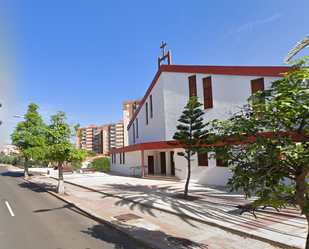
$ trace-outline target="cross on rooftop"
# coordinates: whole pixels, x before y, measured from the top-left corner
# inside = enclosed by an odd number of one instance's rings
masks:
[[[166,43],[163,41],[162,40],[162,45],[159,47],[163,49],[163,55],[162,59],[160,56],[158,59],[158,66],[160,69],[161,63],[161,61],[166,59],[167,57],[168,59],[168,65],[171,65],[171,53],[170,49],[166,55],[165,52],[165,46],[168,44]]]
[[[162,45],[163,46],[159,47],[163,49],[163,58],[165,55],[165,46],[168,44],[166,43],[163,41],[162,40]]]

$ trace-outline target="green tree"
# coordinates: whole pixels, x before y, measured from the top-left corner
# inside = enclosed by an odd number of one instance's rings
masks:
[[[87,156],[89,157],[93,157],[97,156],[97,152],[96,152],[92,150],[88,151],[87,152]]]
[[[296,197],[296,202],[309,223],[309,185],[308,180],[309,172],[309,70],[307,62],[309,57],[296,61],[288,73],[283,74],[283,78],[272,83],[269,89],[258,92],[248,99],[248,105],[244,106],[240,113],[234,115],[229,119],[223,122],[215,120],[211,122],[210,135],[207,142],[213,152],[220,142],[222,148],[215,156],[228,160],[233,166],[233,176],[228,182],[232,190],[243,189],[247,198],[253,193],[260,198],[257,204],[268,203],[278,207],[284,207],[289,203],[283,196],[288,194]],[[306,248],[309,248],[309,232],[307,236]]]
[[[306,36],[308,37],[306,37],[297,43],[290,51],[284,60],[284,62],[287,62],[295,55],[301,50],[307,46],[309,45],[309,35]]]
[[[109,172],[110,170],[110,159],[106,157],[102,157],[100,158],[95,159],[89,164],[88,168],[94,168],[95,171],[104,172]]]
[[[21,156],[25,158],[24,176],[27,180],[29,177],[28,171],[29,159],[33,159],[38,160],[42,159],[44,156],[44,152],[46,141],[44,134],[45,125],[42,120],[42,118],[39,114],[37,110],[39,109],[38,105],[31,103],[28,107],[28,112],[24,115],[25,121],[19,122],[11,135],[11,139],[13,144],[19,147],[20,152]]]
[[[62,166],[65,161],[71,162],[74,161],[82,161],[86,159],[86,151],[79,149],[75,149],[69,140],[75,134],[71,130],[70,125],[65,122],[66,118],[65,113],[61,111],[57,111],[59,112],[55,115],[51,115],[51,125],[48,126],[46,130],[46,136],[48,140],[48,147],[46,155],[47,159],[46,160],[58,162],[58,169],[59,173],[58,182],[57,192],[60,194],[64,194],[64,187]],[[79,124],[74,127],[75,131],[78,131]]]
[[[200,152],[202,147],[201,148],[200,140],[206,138],[208,131],[206,130],[201,130],[206,126],[203,122],[203,118],[204,112],[200,108],[201,104],[196,96],[190,97],[183,113],[178,120],[181,124],[176,127],[178,131],[174,133],[173,139],[178,140],[175,142],[168,142],[169,145],[176,146],[182,146],[185,152],[178,152],[177,154],[186,158],[187,162],[187,178],[184,191],[184,198],[187,198],[188,194],[189,183],[191,176],[191,157],[198,152]]]

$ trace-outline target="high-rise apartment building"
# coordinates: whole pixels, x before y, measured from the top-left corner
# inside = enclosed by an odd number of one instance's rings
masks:
[[[124,147],[124,123],[122,119],[117,125],[116,123],[116,148],[119,148]]]
[[[99,154],[103,154],[102,141],[103,140],[102,135],[102,127],[98,127],[95,125],[91,125],[90,127],[78,129],[78,132],[82,132],[83,136],[80,137],[76,136],[76,148],[81,148],[87,151],[91,151],[91,150],[95,151]]]
[[[76,136],[76,148],[80,148],[89,151],[93,150],[99,154],[102,154],[107,156],[109,155],[109,151],[116,148],[120,148],[124,146],[123,127],[123,122],[122,120],[118,123],[106,124],[99,127],[95,125],[92,125],[86,128],[84,127],[78,129],[78,132],[82,132],[84,136],[80,137]]]
[[[134,114],[139,106],[142,100],[143,99],[137,99],[139,100],[131,101],[127,101],[123,102],[123,116],[124,134],[124,146],[128,146],[128,134],[127,127]]]

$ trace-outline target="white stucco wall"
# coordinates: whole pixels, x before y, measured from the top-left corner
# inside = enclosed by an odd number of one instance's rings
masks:
[[[226,186],[228,179],[232,177],[233,174],[229,171],[231,167],[217,167],[215,159],[209,159],[209,166],[198,166],[197,154],[192,157],[191,163],[191,175],[190,182],[194,183],[205,184],[224,186]],[[188,172],[187,165],[187,160],[183,157],[177,155],[177,152],[183,151],[178,148],[175,152],[174,156],[175,168],[180,170],[175,171],[177,177],[183,181],[186,181]]]
[[[129,133],[129,145],[148,142],[172,140],[179,118],[189,98],[189,92],[188,77],[194,75],[190,73],[178,73],[162,72],[154,87],[150,93],[138,114],[138,138],[135,138],[135,144],[133,141],[133,124],[130,128]],[[239,111],[241,106],[247,103],[247,99],[251,94],[251,80],[261,78],[261,76],[213,75],[207,74],[196,74],[197,95],[199,98],[199,102],[203,103],[203,78],[211,76],[212,84],[213,108],[204,110],[204,123],[214,119],[225,120],[235,113]],[[214,159],[209,159],[209,166],[198,166],[197,154],[195,155],[191,163],[191,182],[194,182],[203,184],[226,185],[228,180],[233,175],[230,171],[230,167],[218,167]],[[133,171],[129,167],[141,165],[141,152],[131,152],[126,154],[126,164],[120,166],[117,154],[117,164],[111,164],[111,170],[114,171],[132,175]],[[187,176],[187,162],[185,158],[177,155],[180,149],[173,149],[174,153],[175,171],[175,175],[185,182]],[[162,150],[154,150],[150,151],[144,151],[144,162],[147,167],[149,154],[154,156],[154,173],[160,173],[160,153]],[[164,150],[166,152],[166,164],[167,174],[171,174],[170,157],[170,150]],[[278,77],[264,77],[265,90],[269,87],[270,83],[280,78]],[[150,118],[150,105],[149,96],[152,95],[153,105],[153,118]],[[149,122],[146,126],[146,118],[145,103],[148,102],[148,117]],[[144,171],[148,174],[148,167]],[[136,127],[136,119],[134,122]]]
[[[157,81],[156,85],[152,90],[150,94],[143,105],[137,116],[138,122],[138,136],[135,140],[135,144],[156,141],[161,141],[165,140],[165,133],[164,114],[163,109],[164,109],[163,86],[163,80],[162,75]],[[133,125],[131,125],[129,132],[129,143],[130,145],[134,144],[133,135]],[[153,117],[150,119],[150,95],[152,95],[153,113]],[[146,124],[146,101],[148,104],[148,124]],[[134,123],[135,129],[135,137],[137,136],[136,131],[136,118]]]
[[[214,119],[225,120],[229,118],[233,114],[240,111],[239,107],[245,104],[247,99],[251,94],[251,80],[261,78],[260,76],[242,76],[220,75],[196,74],[196,78],[197,94],[199,102],[204,103],[203,88],[203,83],[202,79],[211,75],[212,83],[213,108],[204,110],[205,114],[204,117],[204,123]],[[165,120],[166,128],[165,126],[166,135],[165,140],[171,140],[176,130],[176,126],[189,97],[188,77],[195,74],[181,73],[174,73],[164,72],[162,76],[164,84],[164,106]],[[270,84],[269,83],[279,78],[271,77],[264,77],[265,90]]]
[[[142,165],[141,158],[141,151],[135,151],[133,152],[129,152],[125,153],[125,162],[124,164],[120,164],[119,153],[115,154],[116,156],[116,163],[112,163],[112,157],[110,160],[110,170],[113,172],[117,172],[122,173],[128,175],[133,175],[134,172],[132,168],[131,170],[130,167],[140,166]],[[138,171],[135,172],[138,173]]]

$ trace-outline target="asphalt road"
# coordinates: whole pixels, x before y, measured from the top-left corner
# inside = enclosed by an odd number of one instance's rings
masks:
[[[128,238],[105,226],[89,218],[83,213],[58,199],[30,183],[26,182],[20,178],[23,174],[18,172],[8,172],[5,168],[0,166],[0,249],[19,248],[28,249],[46,249],[50,248],[54,249],[105,248],[123,248],[134,249],[142,247]]]

